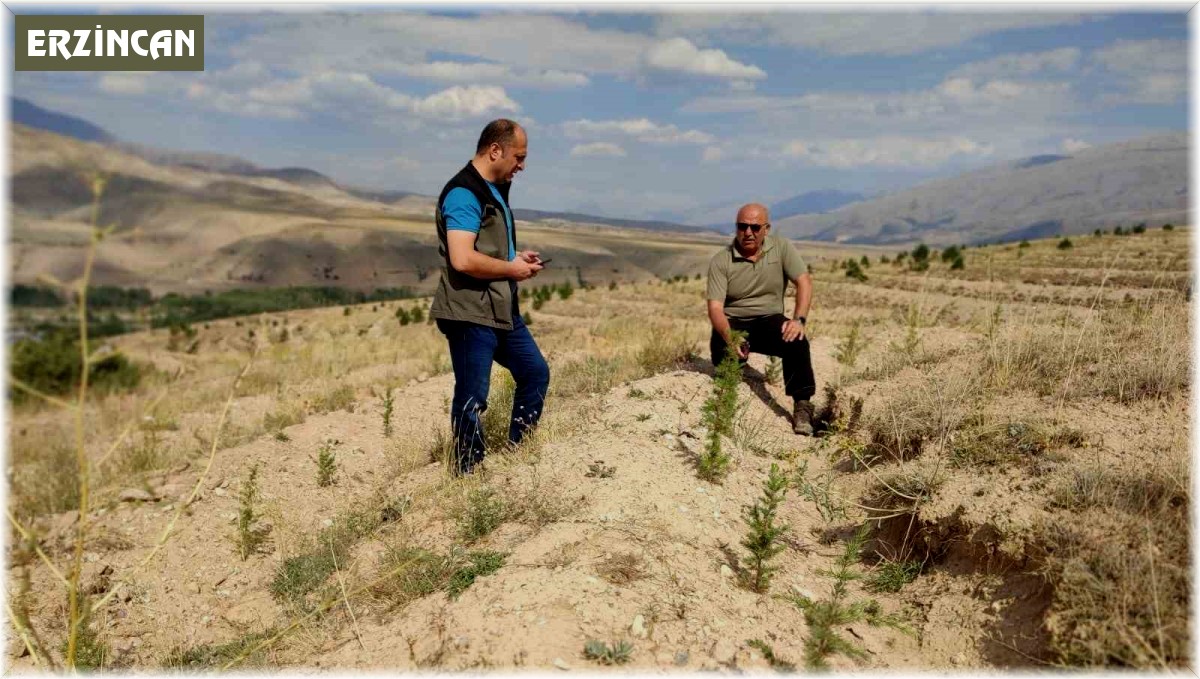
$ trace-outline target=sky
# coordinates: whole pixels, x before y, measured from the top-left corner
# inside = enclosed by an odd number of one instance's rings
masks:
[[[161,8],[140,11],[204,12],[206,67],[203,73],[13,73],[11,93],[43,107],[88,119],[125,141],[178,150],[233,154],[265,167],[300,166],[317,170],[346,185],[434,194],[472,156],[481,127],[495,117],[511,117],[526,126],[529,138],[527,169],[515,180],[511,196],[514,207],[577,211],[617,217],[711,223],[713,208],[755,201],[770,203],[810,191],[834,189],[875,195],[1004,161],[1042,154],[1069,154],[1096,145],[1187,129],[1187,15],[1181,10],[1137,13],[1079,8],[1044,13],[1013,5],[1006,8],[850,10],[629,7],[536,8],[495,5],[471,10],[401,5],[291,9]],[[5,3],[18,14],[47,11],[35,5]],[[73,13],[117,13],[110,8],[69,8]]]

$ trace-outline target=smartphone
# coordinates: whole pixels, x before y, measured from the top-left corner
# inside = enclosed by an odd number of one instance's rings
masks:
[[[545,266],[549,264],[549,263],[553,261],[552,258],[548,258],[544,259],[540,259],[537,263],[538,263],[543,266]]]

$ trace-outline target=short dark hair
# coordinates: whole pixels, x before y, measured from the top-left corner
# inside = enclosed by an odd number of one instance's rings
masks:
[[[503,148],[513,143],[516,137],[516,131],[521,128],[515,121],[501,118],[491,121],[486,125],[481,134],[477,145],[476,154],[481,154],[485,151],[494,143],[498,144]]]

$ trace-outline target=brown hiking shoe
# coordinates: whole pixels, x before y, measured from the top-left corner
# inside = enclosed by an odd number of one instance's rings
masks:
[[[795,400],[793,416],[793,430],[795,434],[809,436],[813,436],[813,431],[812,420],[814,412],[814,408],[810,401],[806,400]]]

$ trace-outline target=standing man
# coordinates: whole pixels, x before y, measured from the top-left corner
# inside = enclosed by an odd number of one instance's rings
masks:
[[[436,210],[436,222],[443,264],[439,283],[430,311],[448,342],[455,379],[451,416],[454,437],[455,473],[466,474],[485,457],[481,415],[486,408],[493,360],[510,371],[516,384],[508,440],[515,445],[540,419],[549,381],[549,368],[518,310],[517,282],[534,277],[543,267],[536,251],[517,251],[514,219],[507,200],[512,178],[524,168],[527,151],[527,134],[515,121],[500,119],[490,122],[481,133],[474,158],[446,184],[439,197]]]
[[[748,337],[738,348],[738,354],[744,363],[751,351],[782,358],[785,391],[794,401],[792,423],[795,434],[812,435],[813,407],[810,400],[815,392],[815,383],[805,326],[812,295],[811,277],[801,256],[786,239],[771,235],[768,210],[762,204],[746,204],[737,212],[734,241],[716,253],[710,261],[707,283],[707,311],[713,329],[710,344],[714,366],[723,359],[731,339],[730,329],[746,332]],[[796,284],[795,303],[791,317],[783,315],[787,280]]]

